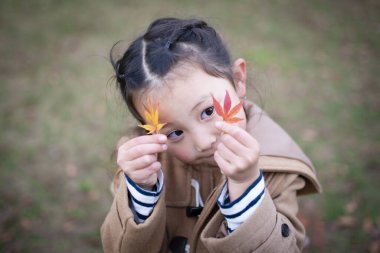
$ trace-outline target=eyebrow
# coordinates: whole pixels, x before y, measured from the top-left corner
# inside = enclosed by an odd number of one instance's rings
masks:
[[[191,110],[192,111],[205,101],[206,99],[210,97],[210,95],[206,95],[202,96],[196,104],[195,104]]]
[[[173,124],[171,123],[166,123],[161,130],[162,130],[166,131],[164,130],[169,128],[170,129],[171,128]]]

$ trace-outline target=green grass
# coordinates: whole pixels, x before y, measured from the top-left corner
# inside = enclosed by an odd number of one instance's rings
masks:
[[[296,139],[313,161],[324,189],[324,194],[308,198],[301,210],[307,211],[307,205],[313,204],[317,213],[311,212],[323,226],[326,239],[321,246],[313,236],[308,252],[322,252],[330,248],[337,252],[366,252],[374,241],[373,235],[363,231],[363,222],[369,218],[378,230],[380,225],[378,210],[380,204],[376,187],[380,177],[380,130],[379,126],[380,114],[380,89],[377,78],[379,72],[380,38],[378,29],[380,6],[374,1],[278,1],[177,1],[171,0],[155,2],[147,1],[51,1],[47,0],[17,1],[3,0],[0,4],[0,55],[0,114],[0,211],[2,215],[0,251],[50,252],[53,244],[55,252],[102,252],[98,230],[112,201],[109,191],[109,185],[115,165],[111,158],[117,140],[134,121],[129,115],[112,82],[112,69],[107,59],[109,50],[116,41],[123,39],[128,42],[140,34],[153,19],[163,16],[203,17],[221,32],[234,57],[247,58],[252,89],[249,97],[256,101],[262,99],[264,108]],[[338,218],[347,213],[346,206],[354,197],[359,206],[350,215],[357,219],[357,225],[345,228],[339,227]],[[314,227],[309,227],[309,235],[319,236]]]

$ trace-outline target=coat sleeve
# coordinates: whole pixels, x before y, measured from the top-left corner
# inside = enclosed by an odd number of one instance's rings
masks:
[[[201,240],[209,252],[242,252],[300,252],[303,246],[305,231],[303,226],[296,216],[298,211],[297,192],[305,186],[305,180],[297,174],[283,173],[271,173],[265,176],[266,186],[266,193],[262,202],[253,215],[246,220],[241,226],[232,233],[227,236],[226,227],[226,223],[223,215],[218,211],[212,218],[201,233]]]
[[[154,252],[161,252],[165,250],[166,240],[165,226],[166,220],[164,198],[164,191],[162,194],[149,218],[143,224],[136,224],[134,220],[134,216],[131,209],[129,208],[127,187],[122,173],[119,173],[120,175],[117,186],[114,192],[114,199],[111,207],[101,227],[101,237],[103,248],[105,253],[123,252],[127,253]]]

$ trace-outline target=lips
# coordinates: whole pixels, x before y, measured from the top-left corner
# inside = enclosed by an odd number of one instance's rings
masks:
[[[215,149],[211,148],[202,152],[198,153],[198,156],[192,162],[192,163],[197,164],[204,164],[202,163],[209,164],[214,164],[215,162],[214,157]]]
[[[214,156],[215,151],[212,150],[204,153],[201,153],[203,154],[199,157],[202,158],[209,158]]]

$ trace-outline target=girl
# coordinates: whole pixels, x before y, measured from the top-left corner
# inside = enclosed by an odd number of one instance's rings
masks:
[[[296,216],[298,210],[297,195],[321,191],[310,161],[283,129],[274,122],[253,103],[245,100],[247,74],[245,61],[241,58],[232,63],[229,54],[216,31],[202,20],[190,19],[163,18],[151,23],[145,34],[135,40],[120,59],[111,59],[116,72],[117,84],[132,115],[153,135],[136,135],[122,138],[118,145],[117,161],[119,168],[113,184],[114,201],[101,229],[104,252],[298,252],[302,250],[305,236],[304,227]],[[224,108],[218,107],[224,103]]]

